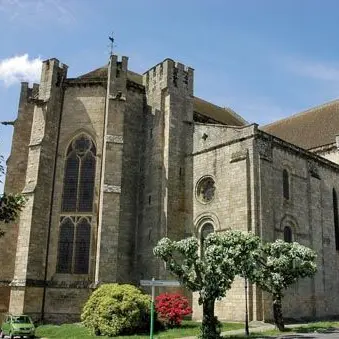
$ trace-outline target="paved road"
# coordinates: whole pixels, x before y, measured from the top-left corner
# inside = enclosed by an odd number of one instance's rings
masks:
[[[280,335],[275,338],[284,339],[299,339],[297,338],[303,339],[301,338],[310,339],[335,339],[333,338],[339,339],[339,329],[331,329],[325,331],[321,333],[312,332],[312,333],[289,334]],[[267,337],[263,336],[262,339],[269,338]]]
[[[256,339],[317,339],[339,339],[339,328],[333,329],[324,330],[324,332],[315,332],[295,334],[290,334],[286,333],[275,336],[262,335]],[[276,328],[273,326],[275,325],[264,323],[259,323],[250,328],[250,332],[262,332]],[[223,332],[222,335],[226,337],[233,335],[244,335],[244,330],[233,330],[231,331]],[[294,327],[306,326],[308,324],[295,324],[291,325],[285,326],[293,330],[293,326]],[[182,338],[180,339],[195,339],[198,337],[192,336],[188,337]]]

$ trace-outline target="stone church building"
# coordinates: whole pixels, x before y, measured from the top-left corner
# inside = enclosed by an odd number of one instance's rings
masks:
[[[193,69],[169,59],[164,60],[141,75],[128,70],[128,58],[112,55],[107,66],[75,78],[67,78],[67,66],[54,59],[43,61],[41,83],[30,88],[27,83],[22,83],[18,114],[15,122],[11,153],[7,163],[6,192],[23,193],[28,201],[15,225],[1,225],[6,233],[0,240],[0,312],[24,313],[50,321],[69,321],[78,319],[82,306],[95,287],[105,282],[128,282],[136,284],[142,279],[167,278],[164,264],[153,256],[152,250],[159,239],[165,236],[176,240],[195,235],[202,240],[210,232],[218,232],[230,228],[254,232],[267,242],[278,238],[299,242],[314,249],[318,255],[318,271],[314,278],[302,280],[289,289],[284,300],[285,316],[291,318],[319,318],[339,314],[339,228],[338,205],[339,183],[339,101],[331,102],[263,127],[248,123],[230,109],[219,107],[194,96]],[[217,303],[216,312],[220,319],[244,320],[245,302],[243,281],[237,280],[226,298]],[[251,285],[248,291],[250,320],[267,320],[272,318],[270,298]],[[194,317],[201,317],[201,311],[193,294]]]

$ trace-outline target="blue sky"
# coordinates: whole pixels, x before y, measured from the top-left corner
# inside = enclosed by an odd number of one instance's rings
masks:
[[[0,0],[0,120],[15,120],[21,80],[36,81],[38,60],[55,57],[69,66],[69,76],[74,76],[104,65],[108,59],[108,35],[113,30],[116,41],[115,53],[129,56],[129,68],[137,72],[143,72],[168,56],[195,69],[195,95],[223,106],[231,107],[248,121],[265,124],[339,97],[339,2],[335,0],[286,0],[282,1],[266,0],[166,0]],[[0,153],[7,157],[10,149],[11,127],[0,126]]]

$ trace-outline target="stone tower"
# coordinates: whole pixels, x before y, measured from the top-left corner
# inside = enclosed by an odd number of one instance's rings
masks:
[[[187,233],[192,232],[189,221],[192,214],[190,202],[191,196],[191,168],[185,156],[191,152],[192,142],[193,100],[193,69],[187,68],[182,64],[176,63],[170,59],[166,59],[142,75],[146,93],[146,123],[145,130],[147,134],[145,140],[143,166],[144,177],[143,182],[143,189],[140,202],[141,209],[139,214],[138,247],[136,251],[137,257],[137,271],[136,275],[138,279],[154,277],[158,278],[165,277],[164,266],[153,256],[153,248],[159,239],[166,236],[175,239],[182,239]]]

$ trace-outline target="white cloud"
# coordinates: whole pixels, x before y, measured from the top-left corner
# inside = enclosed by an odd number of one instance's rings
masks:
[[[322,62],[307,60],[303,60],[295,58],[286,58],[286,65],[289,70],[298,75],[299,75],[317,80],[327,81],[334,82],[339,82],[339,64],[331,64],[326,62]]]
[[[4,86],[9,86],[23,81],[30,82],[30,83],[39,81],[41,72],[42,61],[41,58],[29,59],[28,53],[20,56],[15,56],[11,58],[0,60],[0,80],[6,85]]]
[[[0,11],[6,13],[11,21],[20,21],[31,24],[35,22],[30,21],[38,16],[40,25],[42,20],[51,22],[51,21],[56,21],[62,24],[68,24],[75,21],[75,17],[72,10],[70,8],[70,0],[66,2],[61,0],[0,0]]]

